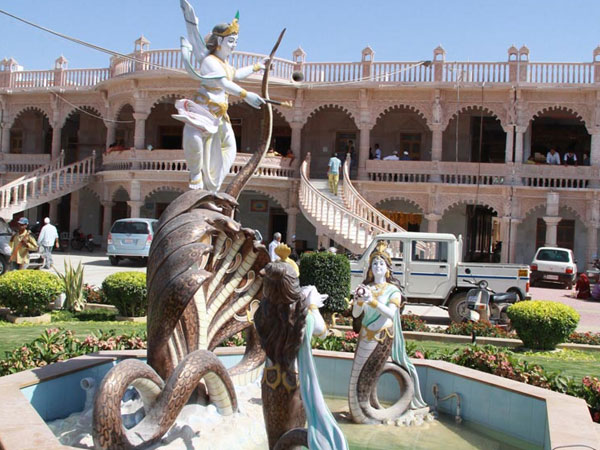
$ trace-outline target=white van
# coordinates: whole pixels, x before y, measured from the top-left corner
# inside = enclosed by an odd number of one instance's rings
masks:
[[[542,282],[557,283],[568,289],[572,289],[577,277],[577,266],[572,249],[553,247],[540,247],[537,251],[530,266],[531,270],[531,285],[533,286],[537,283]]]

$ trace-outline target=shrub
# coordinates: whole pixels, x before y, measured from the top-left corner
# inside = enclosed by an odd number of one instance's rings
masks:
[[[114,321],[116,318],[116,312],[112,310],[103,310],[99,309],[97,310],[85,310],[74,313],[66,310],[54,311],[52,313],[52,322],[84,321]]]
[[[404,331],[430,332],[431,330],[429,326],[422,320],[417,315],[411,314],[402,315],[401,319],[402,329]]]
[[[523,342],[525,346],[534,349],[554,349],[558,343],[565,342],[569,335],[574,332],[580,318],[579,314],[571,307],[557,302],[545,301],[523,301],[513,305],[508,309],[507,313],[519,337]]]
[[[476,336],[483,337],[510,338],[515,338],[514,333],[506,331],[505,329],[484,321],[480,321],[476,322],[464,322],[460,323],[452,322],[444,332],[445,334],[460,335],[470,336],[474,332]]]
[[[109,276],[102,282],[102,290],[108,303],[114,305],[118,310],[120,315],[128,317],[141,317],[146,314],[147,304],[146,274],[141,272],[120,272]]]
[[[64,307],[69,311],[81,311],[84,307],[85,303],[83,277],[84,271],[81,261],[76,268],[73,267],[70,261],[68,263],[65,259],[64,264],[64,275],[56,271],[56,273],[64,283],[66,299]]]
[[[593,333],[587,332],[583,333],[573,332],[568,336],[568,342],[573,343],[591,345],[600,345],[600,333]]]
[[[350,294],[350,265],[348,259],[345,255],[335,254],[328,252],[320,252],[318,253],[304,253],[301,258],[299,266],[300,272],[300,284],[303,286],[310,285],[314,285],[321,294],[327,294],[328,297],[323,304],[327,312],[341,312],[347,309],[348,305],[347,300]]]
[[[582,381],[583,386],[582,391],[582,396],[585,400],[589,408],[592,415],[593,420],[600,423],[600,381],[597,377],[585,376]]]
[[[9,272],[0,277],[0,303],[7,307],[15,314],[19,316],[37,316],[48,310],[51,302],[60,294],[64,291],[64,286],[60,279],[55,275],[48,272],[29,270],[21,270]]]
[[[40,336],[33,341],[5,354],[5,359],[0,361],[0,376],[6,375],[68,359],[74,357],[103,350],[119,350],[142,349],[146,348],[146,337],[145,332],[135,332],[124,335],[117,335],[114,331],[104,332],[100,331],[87,337],[82,341],[74,337],[73,331],[56,328],[51,328],[45,330]]]
[[[86,302],[91,303],[105,303],[104,295],[103,294],[102,289],[91,286],[85,282],[83,290]]]

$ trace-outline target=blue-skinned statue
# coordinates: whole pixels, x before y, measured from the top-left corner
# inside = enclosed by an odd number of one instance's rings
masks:
[[[238,14],[230,24],[220,24],[214,27],[206,42],[201,36],[198,29],[198,20],[191,5],[185,0],[180,0],[187,29],[188,39],[181,37],[181,49],[183,61],[188,73],[200,82],[200,87],[195,100],[185,99],[178,100],[175,105],[178,112],[173,118],[184,122],[183,139],[183,148],[190,175],[189,188],[194,189],[203,189],[217,192],[235,160],[236,152],[235,136],[227,113],[229,95],[238,96],[251,106],[258,109],[266,102],[258,95],[245,90],[235,82],[263,69],[265,64],[259,63],[235,70],[227,61],[237,45],[239,30]]]

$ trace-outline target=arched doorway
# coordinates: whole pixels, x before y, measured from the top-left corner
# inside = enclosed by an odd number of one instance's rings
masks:
[[[423,219],[423,213],[421,209],[410,201],[403,199],[390,199],[379,202],[375,207],[383,214],[398,225],[407,231],[421,232],[421,226]]]
[[[101,114],[93,108],[87,106],[83,106],[72,111],[66,119],[62,129],[61,138],[61,148],[65,150],[65,164],[70,164],[92,156],[93,151],[96,151],[97,158],[101,158],[102,153],[106,147],[106,129]]]
[[[431,160],[431,132],[428,127],[424,118],[417,112],[406,106],[395,106],[387,110],[379,116],[375,125],[371,131],[370,138],[373,148],[378,144],[382,150],[382,158],[386,156],[391,155],[393,151],[397,151],[400,156],[407,150],[410,160]]]
[[[117,122],[115,128],[115,145],[128,149],[134,147],[135,121],[133,114],[134,112],[133,107],[129,104],[125,104],[120,110],[117,116]]]
[[[154,191],[145,197],[143,205],[140,210],[140,217],[147,218],[154,218],[159,219],[163,211],[167,208],[170,203],[182,194],[182,191],[178,190],[175,188],[166,188]]]
[[[146,121],[146,128],[145,141],[148,148],[150,146],[155,149],[182,149],[182,145],[183,123],[173,118],[172,115],[177,113],[174,104],[179,97],[175,96],[162,97],[158,102],[154,104]]]
[[[53,130],[45,113],[35,108],[28,108],[19,113],[14,122],[10,130],[10,153],[17,154],[50,154]]]
[[[500,120],[489,110],[479,107],[465,107],[452,117],[442,135],[442,161],[501,163],[505,163],[506,133],[502,127]]]
[[[359,136],[358,129],[353,119],[348,112],[338,105],[327,105],[315,111],[309,118],[303,128],[301,137],[302,145],[301,156],[304,161],[307,153],[311,151],[311,177],[325,178],[328,168],[328,162],[334,151],[339,154],[340,159],[344,160],[349,147],[355,148],[353,161],[357,161],[357,140]]]
[[[560,108],[543,111],[532,120],[528,131],[530,139],[525,134],[525,143],[524,160],[533,154],[540,161],[545,161],[546,154],[551,148],[555,148],[560,155],[562,165],[564,156],[569,150],[573,150],[580,165],[584,165],[586,158],[589,165],[591,138],[583,121],[573,112]]]
[[[127,203],[130,199],[128,192],[122,187],[119,187],[114,193],[112,198],[113,202],[112,211],[112,220],[113,222],[120,219],[129,218],[131,213],[131,208]]]

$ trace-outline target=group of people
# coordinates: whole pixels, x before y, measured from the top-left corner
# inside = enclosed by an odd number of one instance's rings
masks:
[[[572,148],[571,148],[564,154],[562,159],[560,153],[553,146],[546,154],[545,163],[549,165],[557,165],[576,166],[580,165],[577,156]],[[535,164],[544,162],[539,159],[544,157],[540,154],[538,158],[533,154],[529,156],[529,157],[526,163],[529,164]],[[590,165],[590,161],[588,155],[584,153],[582,157],[581,165],[588,166]]]
[[[399,151],[393,151],[391,155],[388,155],[382,158],[382,151],[379,144],[376,142],[374,150],[369,149],[369,159],[374,160],[384,160],[399,161],[401,160],[406,161],[411,160],[408,150],[404,150],[401,156],[399,156]]]
[[[26,269],[30,261],[30,252],[38,251],[41,247],[44,262],[41,269],[49,269],[53,266],[52,255],[52,250],[55,245],[57,249],[59,245],[58,232],[55,226],[51,224],[50,220],[47,216],[44,220],[44,225],[41,229],[37,240],[28,228],[29,220],[25,217],[21,217],[17,222],[17,230],[10,240],[10,244],[11,253],[9,261],[15,269]]]

